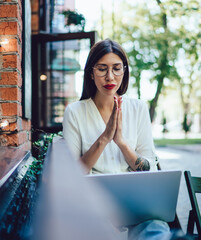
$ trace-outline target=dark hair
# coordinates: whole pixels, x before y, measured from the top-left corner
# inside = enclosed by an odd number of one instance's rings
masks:
[[[84,78],[82,94],[80,100],[91,98],[95,96],[97,88],[91,76],[92,76],[93,67],[98,61],[101,58],[105,55],[109,53],[113,53],[119,56],[121,59],[125,68],[125,70],[121,86],[120,87],[117,92],[120,95],[122,95],[127,91],[129,79],[129,73],[128,62],[127,57],[125,52],[120,45],[116,42],[109,39],[108,39],[97,42],[97,43],[92,47],[89,53],[84,70]]]

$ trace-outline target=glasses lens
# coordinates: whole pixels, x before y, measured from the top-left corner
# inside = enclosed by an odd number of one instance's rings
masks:
[[[114,69],[112,70],[114,75],[119,76],[123,74],[124,72],[124,66],[121,64],[114,64],[116,65],[112,68]]]
[[[108,68],[107,66],[99,65],[94,68],[95,74],[97,76],[101,76],[99,77],[104,76],[107,74]]]
[[[96,65],[98,66],[94,67],[94,71],[96,76],[102,77],[107,75],[108,71],[108,66],[102,65]],[[117,76],[119,76],[123,74],[125,69],[126,68],[122,65],[124,64],[115,64],[112,69],[113,74]]]

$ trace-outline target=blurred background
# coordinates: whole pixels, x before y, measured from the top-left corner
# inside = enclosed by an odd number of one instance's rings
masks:
[[[0,2],[0,195],[0,239],[20,239],[19,234],[23,236],[30,233],[30,221],[38,194],[39,187],[42,179],[44,162],[49,164],[52,141],[61,133],[63,117],[66,106],[71,102],[79,100],[82,89],[84,68],[87,56],[94,43],[102,39],[110,38],[120,43],[128,54],[130,73],[130,82],[127,96],[142,99],[147,102],[149,109],[157,155],[163,170],[175,169],[188,170],[195,176],[200,176],[201,161],[201,0],[69,0],[8,0]],[[177,212],[182,228],[186,232],[189,211],[191,208],[185,181],[182,173]],[[66,160],[65,146],[62,153],[60,149],[54,157],[55,161],[54,170],[60,172],[62,164],[68,164],[71,156]],[[57,180],[70,186],[73,181],[66,179],[75,173],[70,167],[71,175],[66,174],[66,169],[62,168],[64,172]],[[62,155],[65,163],[59,164]]]
[[[201,134],[201,83],[200,79],[201,75],[201,9],[201,3],[197,0],[176,1],[172,0],[131,1],[127,0],[99,0],[95,1],[87,0],[83,1],[79,0],[66,1],[56,0],[48,7],[51,11],[51,19],[49,29],[51,33],[77,32],[81,30],[76,26],[72,24],[66,25],[66,15],[61,13],[70,9],[85,18],[84,32],[97,32],[96,41],[101,39],[110,38],[120,43],[124,48],[128,55],[130,67],[130,83],[127,95],[145,100],[149,104],[150,115],[153,127],[153,134],[155,139],[164,138],[199,138]],[[52,98],[47,99],[48,116],[44,116],[47,126],[54,126],[58,125],[62,122],[64,109],[68,103],[78,99],[81,95],[83,76],[83,69],[90,46],[89,40],[83,39],[81,40],[66,41],[60,42],[47,42],[51,57],[46,60],[46,66],[41,67],[47,69],[48,60],[50,68],[47,74],[47,86],[50,78],[52,82],[51,87],[53,92],[51,94]],[[50,108],[56,113],[51,115]],[[64,66],[61,63],[63,60]]]
[[[108,37],[121,43],[128,54],[131,74],[129,91],[128,95],[143,99],[147,101],[149,105],[151,118],[153,125],[153,133],[155,138],[159,138],[165,136],[171,137],[200,136],[201,130],[201,43],[201,5],[199,1],[193,1],[189,0],[183,1],[161,1],[157,0],[145,1],[100,0],[95,3],[76,0],[75,5],[76,9],[83,13],[86,18],[86,29],[98,31],[100,38],[104,39]],[[90,12],[85,6],[90,6]]]

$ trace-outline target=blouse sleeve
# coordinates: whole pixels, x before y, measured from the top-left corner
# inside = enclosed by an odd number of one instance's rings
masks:
[[[79,159],[81,155],[81,138],[78,123],[76,118],[73,112],[70,107],[71,106],[68,106],[65,111],[64,115],[63,124],[63,136],[70,150],[77,160],[78,159]]]
[[[144,157],[148,160],[149,160],[150,165],[150,169],[151,171],[155,171],[156,169],[156,164],[155,157],[156,157],[155,153],[155,149],[153,141],[152,132],[152,128],[151,124],[150,117],[147,104],[145,102],[141,101],[141,104],[139,112],[139,117],[137,127],[137,141],[136,152],[140,155]]]

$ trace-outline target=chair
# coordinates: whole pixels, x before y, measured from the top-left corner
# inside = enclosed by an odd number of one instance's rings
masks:
[[[197,200],[196,193],[201,193],[201,177],[192,177],[190,171],[185,171],[184,173],[188,191],[192,208],[192,210],[190,210],[189,215],[187,227],[187,233],[193,235],[194,231],[194,227],[196,224],[198,235],[196,234],[197,239],[201,239],[201,218],[199,206]]]
[[[156,154],[155,156],[155,161],[157,169],[158,170],[162,170],[160,165],[159,158]]]
[[[178,218],[177,214],[176,212],[175,218],[173,222],[169,222],[168,224],[171,230],[172,229],[179,229],[181,230],[182,228],[180,222]],[[159,158],[156,154],[155,159],[155,160],[157,168],[158,171],[162,170],[159,160]]]

